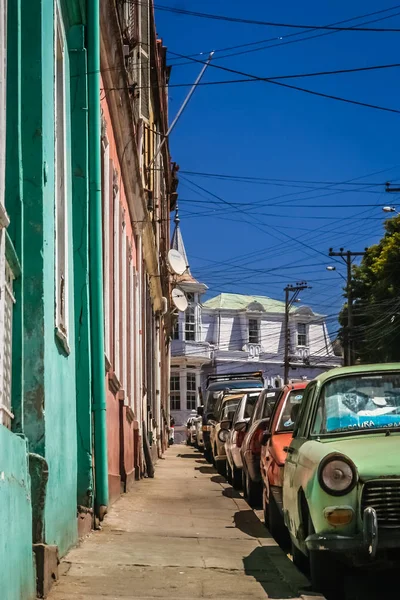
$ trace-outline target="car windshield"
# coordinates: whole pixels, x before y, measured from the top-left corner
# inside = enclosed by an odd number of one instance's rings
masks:
[[[246,418],[251,418],[254,410],[255,405],[259,397],[259,394],[255,393],[257,394],[248,394],[245,400],[245,405],[243,417]]]
[[[240,397],[236,399],[228,400],[223,406],[221,411],[220,418],[221,421],[228,418],[229,414],[231,414],[235,412],[238,405],[240,401]]]
[[[279,394],[279,390],[268,392],[267,391],[262,417],[263,419],[271,417],[273,409],[277,400]]]
[[[292,411],[294,406],[301,404],[303,398],[304,392],[304,388],[299,390],[293,390],[287,395],[283,405],[277,426],[276,431],[279,432],[288,432],[293,431],[294,425],[294,420],[292,420]]]
[[[208,389],[211,392],[219,391],[227,389],[241,389],[260,388],[264,388],[264,384],[261,380],[253,379],[248,380],[230,380],[218,382],[211,384]]]
[[[318,408],[312,433],[316,435],[365,430],[388,429],[400,427],[400,373],[370,373],[355,376],[338,378],[326,383],[321,390]]]

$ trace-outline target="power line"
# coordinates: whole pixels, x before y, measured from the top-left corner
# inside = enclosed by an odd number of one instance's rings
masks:
[[[400,110],[368,103],[345,98],[308,89],[268,78],[258,76],[234,69],[211,63],[210,67],[243,76],[274,85],[298,91],[319,97],[322,97],[342,102],[374,109],[386,112],[400,114]],[[189,59],[195,63],[205,64],[205,61],[193,58]],[[183,55],[173,52],[170,53],[183,58],[189,58]]]
[[[243,51],[215,57],[214,61],[249,53],[257,52],[263,50],[277,47],[306,41],[317,38],[340,33],[337,31],[329,31],[298,39],[291,39],[280,43],[276,43],[258,48],[254,48]],[[217,52],[223,52],[271,42],[275,42],[278,40],[285,40],[288,38],[292,38],[308,34],[308,30],[287,34],[257,41],[214,50]],[[331,26],[339,25],[353,21],[393,11],[400,8],[400,4],[393,7],[361,15],[329,24]],[[363,25],[378,22],[389,19],[399,14],[399,12],[376,19],[368,20],[358,24]],[[190,60],[179,63],[172,63],[173,67],[190,64]],[[190,55],[190,57],[200,56],[209,53],[209,51]],[[171,60],[180,60],[177,58]]]
[[[342,27],[325,25],[318,25],[298,24],[256,20],[235,17],[231,17],[227,15],[219,15],[211,13],[205,13],[172,7],[163,5],[155,4],[154,7],[158,10],[172,13],[200,18],[246,24],[274,27],[299,29],[318,30],[347,31],[372,32],[382,32],[399,33],[400,29],[396,28],[375,28],[353,27]]]

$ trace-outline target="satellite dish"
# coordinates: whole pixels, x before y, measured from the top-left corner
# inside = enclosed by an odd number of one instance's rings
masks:
[[[188,306],[188,302],[186,297],[184,293],[181,289],[175,287],[172,291],[172,301],[177,309],[182,312],[186,310]]]
[[[187,270],[187,266],[183,257],[177,250],[171,249],[168,253],[168,262],[170,269],[174,274],[178,275],[182,275]]]

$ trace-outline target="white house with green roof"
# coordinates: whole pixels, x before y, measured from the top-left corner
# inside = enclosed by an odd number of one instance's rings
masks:
[[[171,247],[180,252],[186,262],[187,271],[174,282],[183,290],[188,300],[188,309],[178,315],[171,345],[170,409],[176,423],[175,436],[177,441],[181,441],[186,435],[184,426],[191,413],[200,403],[199,388],[204,385],[207,375],[249,371],[253,369],[262,370],[267,386],[280,387],[283,383],[284,334],[285,303],[268,297],[228,293],[223,293],[202,303],[202,299],[208,287],[194,278],[191,272],[179,224],[179,217],[177,213]],[[289,378],[293,380],[313,378],[325,370],[341,365],[341,358],[335,355],[327,328],[325,316],[315,313],[310,307],[303,306],[291,309],[289,316],[290,354]]]
[[[254,366],[263,371],[267,385],[278,387],[283,383],[284,325],[285,303],[265,296],[256,296],[228,293],[223,293],[208,300],[203,304],[201,313],[203,338],[212,346],[212,360],[208,368],[203,369],[203,374],[248,371]],[[327,328],[325,316],[316,313],[307,305],[290,310],[289,321],[289,329],[290,379],[310,379],[327,369],[341,365],[341,359],[335,355]]]

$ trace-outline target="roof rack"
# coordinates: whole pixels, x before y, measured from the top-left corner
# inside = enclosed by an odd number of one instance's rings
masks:
[[[262,371],[251,371],[253,372],[234,373],[230,374],[218,375],[209,375],[207,378],[207,387],[211,382],[222,381],[240,380],[251,379],[255,379],[260,380],[264,382],[264,379]]]

